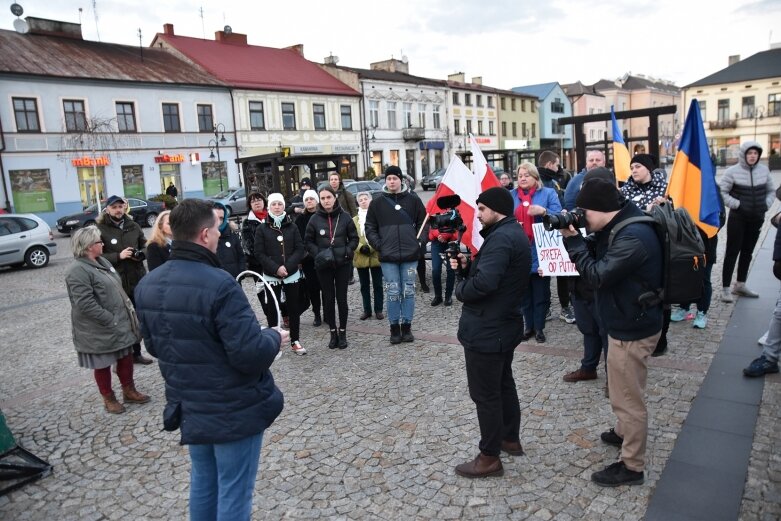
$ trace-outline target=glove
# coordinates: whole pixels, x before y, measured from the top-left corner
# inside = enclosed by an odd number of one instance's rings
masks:
[[[370,255],[371,253],[371,249],[368,245],[364,245],[359,248],[360,253],[364,254],[365,255]]]

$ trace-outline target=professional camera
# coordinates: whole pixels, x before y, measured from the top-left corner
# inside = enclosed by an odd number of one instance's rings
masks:
[[[131,253],[131,258],[137,261],[142,261],[146,259],[144,252],[138,249],[134,248]]]
[[[444,211],[430,216],[429,221],[432,228],[437,230],[441,233],[448,233],[456,235],[456,240],[448,242],[445,253],[441,254],[444,260],[456,258],[460,251],[460,235],[467,229],[457,208],[461,201],[459,195],[451,195],[447,196],[442,196],[437,199],[437,206]]]
[[[570,212],[562,212],[558,214],[546,214],[543,218],[543,226],[548,231],[564,229],[568,228],[571,224],[575,229],[578,229],[586,226],[585,211],[579,208],[576,208]]]

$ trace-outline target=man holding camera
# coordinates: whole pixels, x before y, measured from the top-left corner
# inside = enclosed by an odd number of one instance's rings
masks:
[[[643,212],[624,198],[613,182],[597,176],[584,181],[576,200],[577,207],[583,210],[587,231],[593,233],[594,246],[592,251],[577,229],[572,225],[561,230],[565,246],[581,277],[595,289],[596,311],[608,335],[608,381],[611,406],[617,418],[615,428],[601,434],[602,441],[621,448],[620,461],[592,474],[592,481],[601,486],[639,485],[643,483],[647,434],[647,413],[645,398],[648,358],[655,349],[662,327],[662,301],[653,289],[662,287],[663,251],[652,224],[645,222],[629,222],[614,231],[619,224],[630,219],[643,216]]]
[[[478,478],[503,475],[500,451],[519,456],[523,454],[520,438],[520,407],[512,370],[514,350],[521,343],[524,329],[520,303],[527,289],[531,267],[531,255],[529,241],[513,214],[513,199],[509,191],[502,187],[493,187],[480,194],[477,200],[478,218],[484,227],[480,232],[484,240],[478,255],[470,262],[462,253],[450,259],[451,267],[457,271],[456,298],[463,303],[457,336],[464,349],[467,379],[470,396],[476,406],[481,438],[479,445],[480,452],[474,460],[458,465],[455,469],[456,474],[470,478]]]
[[[120,276],[124,290],[135,306],[134,291],[141,279],[147,273],[143,262],[146,256],[142,251],[146,244],[146,239],[141,228],[127,213],[127,201],[120,196],[112,195],[106,202],[104,212],[97,218],[97,225],[104,243],[103,257],[110,262]],[[133,362],[146,365],[153,363],[152,359],[142,356],[140,342],[133,345]]]

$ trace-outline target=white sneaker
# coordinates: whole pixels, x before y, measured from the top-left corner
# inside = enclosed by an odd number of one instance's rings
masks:
[[[729,302],[734,302],[734,298],[729,287],[724,287],[722,290],[722,294],[721,298],[722,302],[731,303]]]
[[[291,349],[295,354],[299,355],[303,355],[307,354],[307,350],[303,347],[299,341],[294,341],[291,345]]]
[[[278,361],[282,356],[283,352],[280,348],[280,350],[276,356],[275,355],[274,361]]]
[[[744,297],[753,298],[757,298],[760,296],[755,292],[750,289],[742,282],[736,282],[734,287],[731,293]]]

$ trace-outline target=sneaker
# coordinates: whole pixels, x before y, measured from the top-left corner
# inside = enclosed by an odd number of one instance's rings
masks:
[[[707,315],[704,312],[698,311],[692,325],[695,328],[701,329],[705,329],[707,325],[708,321]]]
[[[299,355],[303,355],[307,354],[307,352],[305,348],[301,345],[300,341],[294,341],[291,345],[291,349],[295,354]]]
[[[680,322],[686,320],[688,315],[690,315],[689,310],[681,307],[676,307],[672,310],[670,318],[671,322]]]
[[[618,435],[612,427],[610,430],[605,432],[601,433],[600,437],[603,442],[614,446],[621,447],[623,443],[623,438]]]
[[[732,293],[739,296],[751,298],[758,298],[759,294],[753,291],[746,286],[745,283],[740,282],[736,282],[734,287]]]
[[[550,308],[549,309],[547,312],[545,319],[545,321],[549,321],[552,320],[552,312]]]
[[[628,469],[622,461],[610,465],[603,470],[592,474],[591,478],[597,485],[605,487],[615,487],[625,485],[641,485],[644,481],[644,472],[638,472]]]
[[[597,370],[591,370],[580,368],[579,369],[564,375],[562,380],[569,383],[573,383],[581,381],[593,380],[597,379]]]
[[[731,292],[729,287],[723,287],[722,290],[721,301],[727,303],[734,302],[734,298]]]
[[[571,307],[568,306],[561,309],[561,311],[559,315],[559,319],[563,320],[568,324],[573,324],[576,320],[574,313]]]
[[[743,369],[743,375],[750,377],[758,377],[766,374],[777,373],[779,372],[779,367],[777,362],[769,361],[764,355],[752,361],[750,365],[747,368]]]

